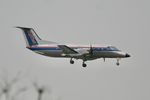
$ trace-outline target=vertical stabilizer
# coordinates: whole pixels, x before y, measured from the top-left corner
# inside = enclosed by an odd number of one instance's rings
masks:
[[[36,33],[34,30],[35,29],[30,28],[20,27],[15,27],[21,29],[23,32],[24,38],[25,36],[26,45],[29,46],[38,45],[41,40],[41,39]]]

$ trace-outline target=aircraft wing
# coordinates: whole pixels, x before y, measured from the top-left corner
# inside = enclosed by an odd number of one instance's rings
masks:
[[[78,54],[78,52],[71,48],[65,45],[58,45],[58,47],[62,49],[62,51],[66,54]]]
[[[82,59],[91,59],[89,60],[98,59],[96,58],[90,58],[92,54],[90,54],[90,52],[88,48],[84,49],[83,48],[75,49],[75,50],[65,45],[58,45],[58,47],[62,49],[64,55],[62,56],[73,57],[71,58]]]

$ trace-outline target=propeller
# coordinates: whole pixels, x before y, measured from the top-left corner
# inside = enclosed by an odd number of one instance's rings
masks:
[[[91,44],[90,47],[89,54],[92,55],[93,55],[93,48]]]

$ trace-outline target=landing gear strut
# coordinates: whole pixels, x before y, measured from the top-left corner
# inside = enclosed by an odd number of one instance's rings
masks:
[[[103,59],[105,63],[105,58],[103,58]]]
[[[71,57],[70,62],[70,64],[74,64],[74,62]]]
[[[119,62],[120,58],[117,58],[117,62],[116,65],[119,66],[121,64]]]

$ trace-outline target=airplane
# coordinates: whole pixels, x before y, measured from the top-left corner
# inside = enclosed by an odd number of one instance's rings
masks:
[[[34,52],[45,56],[52,57],[69,58],[70,58],[70,64],[74,64],[74,60],[72,59],[77,59],[75,60],[81,59],[83,61],[82,66],[85,67],[87,66],[85,62],[91,60],[95,60],[99,58],[103,58],[105,62],[105,58],[116,58],[117,60],[116,65],[120,65],[120,63],[119,62],[121,58],[127,58],[131,56],[127,53],[125,53],[118,49],[114,46],[108,45],[104,46],[100,45],[78,45],[64,44],[60,44],[55,42],[42,40],[37,34],[34,30],[33,28],[19,27],[15,27],[21,29],[25,38],[26,44],[26,48],[33,51]]]

